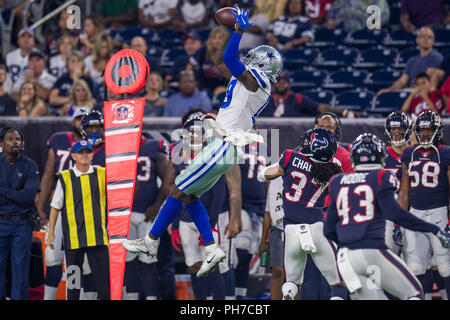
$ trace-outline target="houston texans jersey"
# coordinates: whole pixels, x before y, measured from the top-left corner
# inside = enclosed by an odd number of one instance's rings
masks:
[[[447,206],[448,202],[449,186],[447,172],[448,165],[450,164],[450,146],[440,145],[438,154],[434,149],[425,149],[421,148],[412,153],[416,146],[408,146],[404,151],[402,157],[402,162],[408,167],[410,187],[409,196],[410,206],[415,209],[424,210]]]
[[[242,82],[234,77],[231,78],[226,90],[226,96],[219,110],[218,114],[214,123],[214,127],[221,135],[226,136],[230,134],[230,131],[236,130],[249,131],[253,126],[255,122],[255,117],[265,108],[269,101],[271,92],[271,84],[269,78],[263,71],[256,67],[252,67],[246,66],[247,70],[254,76],[257,81],[259,87],[256,92],[252,92],[247,89]]]
[[[387,249],[385,242],[385,223],[387,217],[393,221],[411,230],[427,232],[435,232],[439,230],[437,226],[426,223],[401,208],[396,201],[394,197],[397,183],[396,178],[392,171],[383,168],[383,170],[363,171],[352,173],[346,173],[335,175],[331,180],[329,190],[332,201],[327,213],[327,217],[324,228],[324,233],[327,238],[337,241],[341,245],[353,249],[372,248]]]
[[[292,150],[285,150],[280,158],[279,165],[284,169],[283,182],[283,189],[284,225],[289,224],[301,224],[305,223],[310,224],[324,220],[323,209],[326,197],[328,193],[328,184],[322,185],[315,183],[310,173],[312,165],[309,159],[299,152]]]
[[[266,158],[258,153],[258,148],[259,144],[255,142],[244,147],[244,163],[240,164],[241,174],[241,184],[242,204],[242,208],[248,212],[253,212],[261,216],[264,216],[266,194],[264,185],[257,180],[257,175],[260,169],[266,166]]]
[[[155,202],[158,194],[157,177],[157,159],[160,154],[167,155],[167,148],[162,139],[148,139],[142,138],[137,161],[137,174],[136,179],[139,184],[138,189],[133,201],[133,212],[145,213],[146,209]]]
[[[47,146],[53,149],[55,157],[55,175],[59,173],[64,170],[72,168],[74,161],[71,156],[71,146],[75,141],[73,138],[73,132],[67,131],[54,133],[47,142]],[[94,149],[94,157],[92,163],[94,166],[98,166],[105,167],[105,150],[104,143]]]
[[[386,152],[387,156],[385,160],[385,169],[388,169],[392,171],[399,180],[401,180],[402,172],[402,164],[401,159],[402,155],[397,153],[393,150],[391,146],[387,146],[386,148]]]

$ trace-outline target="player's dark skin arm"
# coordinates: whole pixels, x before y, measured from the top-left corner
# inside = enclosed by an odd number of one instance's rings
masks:
[[[45,225],[47,221],[46,216],[44,210],[45,206],[47,205],[51,195],[55,181],[55,173],[54,175],[56,163],[55,156],[53,149],[49,149],[48,156],[46,164],[40,185],[40,191],[38,199],[37,208],[43,225]]]
[[[232,76],[232,74],[231,73],[225,64],[223,60],[223,55],[227,44],[231,36],[229,32],[226,32],[226,33],[222,42],[218,49],[216,51],[212,59],[216,67],[220,72],[223,77],[229,82]]]
[[[242,230],[242,222],[241,215],[242,205],[241,182],[241,174],[240,167],[241,166],[237,165],[225,173],[226,182],[229,193],[229,205],[230,217],[228,225],[225,228],[224,233],[228,234],[228,238],[233,238],[237,236]]]
[[[271,221],[270,212],[266,210],[263,218],[262,229],[262,233],[260,243],[258,249],[258,254],[261,256],[267,249],[267,244],[268,236],[271,225]]]
[[[399,193],[398,198],[398,202],[401,207],[406,210],[409,210],[409,194],[410,186],[409,175],[408,170],[405,163],[402,163],[402,176]]]
[[[162,180],[162,184],[159,190],[157,198],[154,204],[148,207],[146,211],[146,218],[144,222],[153,221],[158,213],[170,190],[170,182],[168,178],[166,179],[167,172],[168,174],[170,170],[168,170],[169,166],[169,162],[167,158],[164,154],[160,153],[157,158],[156,164],[157,168],[157,175]],[[173,164],[172,166],[173,171],[174,171]]]

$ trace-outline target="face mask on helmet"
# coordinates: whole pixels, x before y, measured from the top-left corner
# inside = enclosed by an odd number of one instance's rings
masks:
[[[87,140],[94,146],[98,146],[104,142],[104,121],[103,116],[100,112],[96,111],[91,111],[83,116],[81,123],[81,131],[83,139]]]
[[[390,145],[391,144],[398,147],[401,147],[411,139],[412,129],[412,123],[410,117],[406,114],[400,111],[392,112],[386,119],[385,126],[385,132],[388,137]]]
[[[372,134],[368,133],[364,133],[357,137],[357,139],[353,142],[350,153],[350,160],[352,161],[355,171],[376,170],[384,168],[386,155],[385,147],[383,142],[379,138]]]
[[[249,51],[242,59],[243,63],[247,66],[253,66],[257,67],[263,71],[269,78],[272,82],[276,83],[279,75],[283,69],[283,63],[282,58],[278,51],[273,48],[273,47],[265,45],[261,45]]]
[[[443,133],[443,126],[442,121],[438,115],[434,112],[430,111],[426,111],[419,114],[415,124],[414,131],[415,135],[420,147],[427,149],[433,147],[438,147],[440,143]]]
[[[200,113],[195,113],[190,116],[185,122],[183,126],[185,130],[183,134],[183,142],[185,150],[187,149],[192,152],[197,152],[201,150],[207,143],[205,135],[205,131],[203,125],[203,118],[205,114],[198,112]]]

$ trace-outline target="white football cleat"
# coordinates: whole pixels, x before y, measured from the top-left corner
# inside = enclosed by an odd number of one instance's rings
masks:
[[[206,247],[205,248],[205,257],[199,271],[196,274],[198,278],[202,277],[212,272],[217,265],[226,258],[226,254],[217,244],[213,244]]]
[[[153,240],[148,234],[144,237],[139,239],[133,240],[125,240],[122,242],[122,246],[128,251],[134,253],[142,253],[146,254],[150,256],[156,256],[158,251],[159,239],[157,240]]]
[[[294,300],[296,295],[298,294],[298,288],[296,284],[292,282],[287,282],[283,284],[282,288],[282,292],[283,296],[282,300]]]

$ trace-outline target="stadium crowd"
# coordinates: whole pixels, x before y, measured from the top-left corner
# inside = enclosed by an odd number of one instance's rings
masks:
[[[418,0],[115,0],[80,1],[82,17],[80,28],[71,28],[72,15],[64,10],[57,17],[34,30],[23,26],[30,25],[60,5],[62,0],[33,3],[24,19],[23,12],[28,0],[0,0],[0,116],[34,117],[53,116],[69,117],[72,121],[74,142],[82,138],[89,140],[94,127],[102,122],[103,102],[120,98],[106,88],[103,75],[107,62],[114,53],[124,48],[136,49],[147,59],[150,69],[145,88],[134,96],[145,96],[144,117],[177,117],[187,130],[186,121],[200,113],[217,113],[226,95],[227,83],[214,64],[213,57],[228,31],[214,20],[214,14],[219,8],[237,6],[251,11],[249,19],[252,23],[240,41],[239,54],[243,57],[251,49],[265,43],[277,49],[283,57],[284,69],[273,88],[271,99],[259,117],[316,117],[316,126],[329,128],[339,141],[340,118],[385,118],[394,111],[402,111],[414,121],[421,112],[431,110],[444,118],[450,114],[450,2],[442,0],[429,0],[426,7]],[[180,219],[162,238],[157,260],[141,255],[127,256],[124,299],[176,299],[174,258],[183,250],[195,297],[199,299],[246,299],[250,270],[256,256],[262,256],[269,248],[269,228],[279,228],[279,222],[269,219],[277,209],[276,193],[269,202],[269,195],[256,180],[255,168],[265,165],[267,160],[256,155],[249,164],[241,165],[241,178],[227,176],[221,179],[205,200],[217,214],[210,220],[212,225],[220,224],[222,213],[234,210],[232,179],[240,179],[238,196],[242,209],[243,230],[237,238],[234,257],[205,279],[195,277],[197,259],[186,257],[185,241],[178,231],[193,221]],[[152,178],[159,181],[151,203],[132,209],[144,214],[146,224],[153,220],[164,197],[166,177],[162,168],[174,166],[162,155],[170,154],[174,146],[159,141],[148,154],[152,164]],[[37,209],[44,224],[49,217],[48,208],[57,170],[58,142],[55,134],[49,141],[49,158],[41,185]],[[328,299],[332,291],[312,260],[308,257],[302,294],[305,299]],[[282,299],[281,287],[284,277],[282,247],[275,245],[269,249],[272,255],[270,293],[272,299]],[[47,276],[41,298],[54,299],[62,275],[61,258],[53,265],[46,265]],[[428,299],[436,282],[442,298],[446,297],[444,281],[437,272],[436,265],[426,265]],[[95,283],[87,267],[83,272],[84,299],[96,299]],[[380,28],[369,31],[367,8],[370,4],[380,7]],[[0,297],[27,299],[23,294],[0,292]],[[343,159],[342,164],[351,166],[346,148],[339,147]],[[81,124],[84,115],[98,111],[99,117]],[[138,167],[138,180],[146,182],[146,168]],[[213,202],[213,193],[225,194],[219,207]],[[144,222],[132,219],[138,234]],[[0,278],[0,289],[7,290],[6,282]],[[91,147],[101,149],[101,141]],[[179,173],[184,168],[175,167],[173,171]],[[249,145],[245,153],[254,153]],[[254,181],[262,188],[252,187]],[[97,163],[93,164],[104,166],[104,160]]]

